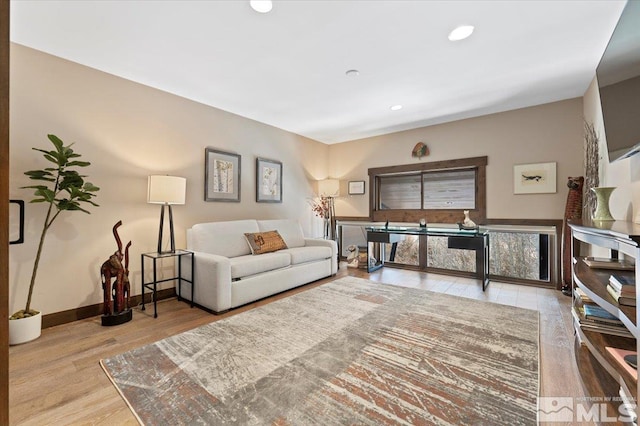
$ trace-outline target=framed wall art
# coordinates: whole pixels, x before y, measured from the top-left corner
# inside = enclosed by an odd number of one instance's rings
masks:
[[[256,158],[256,202],[277,203],[282,203],[282,181],[283,167],[281,162],[263,158]]]
[[[348,184],[348,194],[351,195],[361,195],[365,194],[365,181],[349,181]]]
[[[205,193],[204,197],[206,201],[241,202],[241,156],[237,154],[221,151],[211,148],[205,148]]]
[[[514,165],[514,194],[549,193],[556,193],[556,162],[551,162],[547,163],[538,163],[532,164]]]

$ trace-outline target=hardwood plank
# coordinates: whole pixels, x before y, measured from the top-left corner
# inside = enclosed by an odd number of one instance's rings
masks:
[[[79,320],[102,315],[104,311],[104,304],[100,303],[69,310],[43,315],[42,320],[42,329],[47,328]],[[177,296],[175,288],[166,289],[158,290],[157,295],[157,300],[161,300]],[[134,306],[140,304],[142,300],[142,295],[135,295],[131,297],[129,306]],[[150,304],[153,310],[152,294],[149,292],[145,292],[145,303]]]
[[[517,293],[516,300],[516,306],[522,308],[527,309],[538,310],[537,288],[531,287],[524,287],[519,288]]]
[[[12,425],[65,424],[137,424],[134,417],[98,364],[99,360],[211,322],[223,319],[321,285],[334,277],[318,281],[220,315],[214,315],[174,299],[162,300],[158,306],[159,316],[155,320],[151,313],[135,309],[133,321],[116,327],[102,327],[97,317],[45,329],[41,338],[36,341],[10,348],[10,412]],[[519,296],[522,300],[534,300],[540,311],[540,344],[541,348],[540,371],[541,396],[584,397],[573,354],[573,339],[569,311],[569,298],[554,290],[529,288],[523,291],[521,286],[493,281],[484,293],[477,280],[392,268],[384,268],[371,274],[363,270],[346,268],[343,263],[336,277],[354,276],[385,283],[421,288],[432,291],[445,292],[479,300],[500,301],[517,306]]]

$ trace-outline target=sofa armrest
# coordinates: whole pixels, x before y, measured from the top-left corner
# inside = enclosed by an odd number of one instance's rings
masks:
[[[193,276],[195,282],[194,293],[194,302],[216,312],[220,312],[225,311],[231,308],[231,268],[229,258],[223,256],[202,252],[194,252],[194,263],[195,273]],[[183,262],[182,267],[184,271],[190,271],[190,259],[187,257],[182,257]],[[190,294],[182,294],[183,298],[190,299]]]
[[[336,274],[338,270],[338,252],[337,245],[336,241],[316,238],[305,238],[305,246],[322,246],[329,247],[332,253],[331,260],[331,270],[332,276]]]

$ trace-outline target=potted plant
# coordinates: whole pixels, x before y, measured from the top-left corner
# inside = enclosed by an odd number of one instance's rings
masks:
[[[33,150],[41,152],[46,160],[54,166],[38,170],[32,170],[24,173],[31,179],[42,183],[23,187],[35,190],[31,203],[44,203],[48,205],[33,267],[25,309],[19,311],[10,316],[9,327],[9,344],[17,344],[27,342],[35,339],[41,335],[41,312],[31,309],[31,303],[33,291],[44,242],[47,233],[53,223],[63,211],[81,211],[85,213],[91,213],[82,207],[84,202],[98,207],[92,200],[99,188],[84,180],[85,176],[79,174],[74,168],[90,166],[89,162],[79,161],[80,154],[75,153],[71,148],[72,144],[65,146],[62,140],[49,133],[48,138],[54,146],[53,150],[33,148]]]

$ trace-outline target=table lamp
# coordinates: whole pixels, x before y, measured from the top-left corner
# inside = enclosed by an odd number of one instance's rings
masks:
[[[158,253],[168,253],[162,250],[162,245],[165,207],[168,207],[169,215],[170,237],[170,253],[175,253],[175,248],[174,229],[173,224],[172,205],[184,205],[186,196],[186,178],[166,175],[152,175],[148,177],[148,187],[147,202],[154,204],[161,204],[161,209],[159,229],[158,245],[157,249]]]

